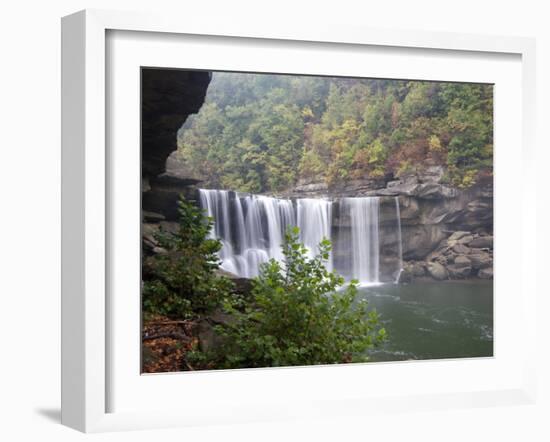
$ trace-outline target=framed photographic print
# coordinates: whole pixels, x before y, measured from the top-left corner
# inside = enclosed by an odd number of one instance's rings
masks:
[[[238,24],[178,23],[169,18],[87,10],[63,19],[63,368],[62,419],[65,424],[84,431],[238,422],[425,408],[458,407],[530,402],[535,386],[529,336],[533,336],[536,292],[526,273],[534,237],[533,193],[513,184],[509,176],[528,175],[533,159],[534,44],[530,39],[341,28],[270,29]]]

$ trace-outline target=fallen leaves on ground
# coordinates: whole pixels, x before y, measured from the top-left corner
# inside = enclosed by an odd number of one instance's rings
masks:
[[[144,320],[142,334],[142,373],[156,373],[186,371],[193,370],[193,368],[186,360],[186,354],[192,349],[197,347],[198,343],[198,338],[193,336],[193,330],[195,323],[189,320],[175,321],[165,317],[158,316]]]

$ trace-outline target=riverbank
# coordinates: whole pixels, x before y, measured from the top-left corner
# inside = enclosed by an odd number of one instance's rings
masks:
[[[468,280],[435,282],[428,278],[405,284],[384,284],[359,288],[359,299],[365,299],[381,316],[381,322],[388,333],[389,340],[380,347],[369,351],[370,362],[386,362],[412,360],[487,357],[493,356],[493,281]],[[219,314],[199,321],[188,320],[176,321],[160,316],[144,319],[142,334],[143,355],[142,368],[144,373],[191,371],[196,368],[188,361],[187,354],[199,348],[208,348],[215,340],[213,324],[220,322]]]

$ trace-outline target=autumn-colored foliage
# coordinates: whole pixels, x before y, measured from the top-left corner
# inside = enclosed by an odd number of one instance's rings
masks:
[[[357,79],[279,75],[223,73],[215,72],[205,104],[196,116],[192,116],[180,132],[179,152],[190,166],[205,177],[207,186],[254,192],[279,191],[292,187],[301,177],[324,181],[330,185],[358,177],[397,175],[428,165],[445,165],[449,178],[458,187],[467,187],[479,181],[480,175],[492,169],[493,117],[493,85],[396,80]]]

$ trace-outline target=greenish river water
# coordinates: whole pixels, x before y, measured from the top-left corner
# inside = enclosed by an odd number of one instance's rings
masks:
[[[408,284],[389,284],[360,288],[360,297],[369,300],[369,307],[374,307],[381,315],[382,322],[389,335],[389,341],[381,347],[372,351],[370,355],[370,361],[386,361],[478,357],[493,356],[493,281],[449,281],[447,282],[420,282]]]

